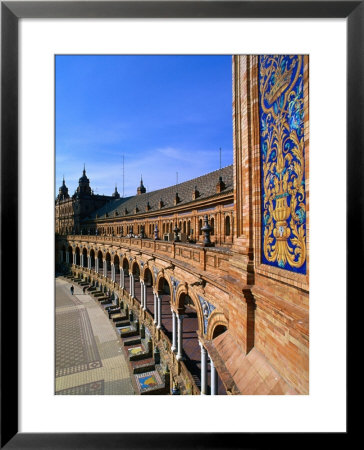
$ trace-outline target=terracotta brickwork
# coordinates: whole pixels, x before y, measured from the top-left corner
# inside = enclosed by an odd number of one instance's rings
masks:
[[[84,272],[119,290],[118,283],[110,283],[109,275],[95,274],[95,261],[90,269],[85,261],[88,256],[112,263],[145,280],[153,279],[150,288],[169,299],[171,309],[181,315],[187,306],[196,312],[195,339],[200,341],[208,351],[228,394],[309,394],[309,197],[308,56],[303,57],[305,176],[307,274],[301,274],[262,263],[262,211],[260,123],[259,108],[259,57],[255,55],[238,56],[232,59],[233,83],[233,126],[234,146],[233,189],[228,192],[220,191],[215,197],[202,198],[197,195],[194,183],[188,194],[190,204],[184,204],[183,190],[179,191],[180,203],[173,204],[175,192],[164,195],[164,202],[171,200],[167,209],[158,197],[156,201],[141,192],[137,200],[140,211],[123,211],[121,203],[118,214],[105,211],[96,217],[83,221],[83,235],[64,235],[56,239],[56,255],[58,264],[67,261],[73,268]],[[185,393],[199,393],[187,364],[176,361],[167,332],[156,328],[151,316],[140,311],[140,322],[152,327],[154,345],[162,345],[164,357],[168,360],[173,377],[184,385]],[[213,247],[202,247],[201,221],[205,214],[214,221]],[[182,231],[194,230],[194,239],[189,242],[177,242],[162,239],[164,234],[171,233],[176,223]],[[76,257],[76,265],[72,265],[74,255],[85,255],[84,266],[80,267],[80,256]],[[87,226],[99,229],[99,235],[88,235]],[[135,302],[125,290],[120,294],[135,306]],[[154,239],[155,224],[159,231],[158,239]],[[133,226],[133,234],[126,236],[129,227]],[[144,226],[145,237],[138,236]],[[214,180],[213,188],[219,190]]]
[[[242,248],[245,249],[247,268],[250,260],[247,243],[253,242],[253,248],[254,274],[250,277],[252,281],[251,292],[255,306],[254,319],[254,347],[262,353],[277,371],[300,393],[308,393],[308,294],[309,290],[308,277],[309,269],[306,275],[297,274],[281,269],[261,264],[261,193],[259,123],[258,103],[259,99],[258,84],[258,56],[236,56],[233,63],[240,68],[233,71],[240,81],[246,100],[240,100],[241,108],[240,115],[243,122],[240,126],[242,147],[235,146],[234,154],[241,154],[241,172],[246,180],[243,190],[246,195],[245,205],[240,212],[236,204],[236,216],[243,214]],[[308,122],[308,57],[304,56],[304,88],[305,174],[307,245],[307,267],[309,267],[309,181],[308,158],[309,153]],[[243,314],[241,323],[247,322],[247,315]],[[233,249],[240,244],[235,240]],[[235,171],[239,173],[239,167],[235,167]],[[243,265],[238,266],[244,271]]]

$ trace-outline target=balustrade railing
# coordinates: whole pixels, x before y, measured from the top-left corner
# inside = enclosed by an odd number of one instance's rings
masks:
[[[204,271],[207,270],[217,275],[229,272],[229,258],[232,253],[231,250],[225,247],[206,247],[196,244],[160,240],[135,238],[131,237],[130,238],[114,236],[82,235],[69,235],[60,238],[70,242],[79,243],[80,247],[84,242],[93,242],[99,245],[127,247],[128,250],[145,253],[147,257],[154,256],[160,256],[164,261],[166,258],[192,266]]]

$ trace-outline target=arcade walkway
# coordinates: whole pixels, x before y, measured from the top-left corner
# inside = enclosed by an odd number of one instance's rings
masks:
[[[63,395],[133,395],[134,393],[127,364],[117,335],[108,318],[100,307],[91,296],[82,293],[82,288],[74,283],[75,291],[73,297],[70,292],[71,284],[61,279],[56,279],[56,319],[55,394]]]

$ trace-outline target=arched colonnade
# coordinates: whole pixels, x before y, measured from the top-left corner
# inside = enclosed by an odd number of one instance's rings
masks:
[[[67,263],[92,270],[115,283],[139,303],[141,309],[148,312],[153,318],[154,323],[157,329],[162,329],[171,342],[171,349],[176,355],[177,360],[183,360],[187,368],[195,379],[199,380],[201,393],[215,395],[225,392],[224,386],[218,376],[212,359],[198,337],[203,335],[204,325],[204,314],[201,303],[193,288],[186,283],[175,279],[166,268],[159,268],[144,262],[126,254],[119,254],[111,250],[103,251],[90,248],[76,246],[75,248],[63,246],[61,252],[63,260]],[[207,330],[207,334],[213,336],[214,330]],[[221,332],[226,331],[220,326],[217,330]]]

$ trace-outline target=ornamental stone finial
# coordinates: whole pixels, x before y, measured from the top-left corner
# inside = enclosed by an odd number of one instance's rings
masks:
[[[158,231],[159,231],[156,223],[154,230],[154,240],[158,240]]]
[[[214,246],[210,239],[210,234],[212,230],[212,228],[209,224],[208,221],[208,217],[206,214],[204,217],[204,225],[201,229],[201,230],[204,234],[204,240],[203,245],[206,247]]]
[[[175,229],[174,227],[173,231],[175,234],[174,240],[175,242],[179,242],[179,238],[178,234],[180,230],[177,225],[177,222],[175,225]]]

